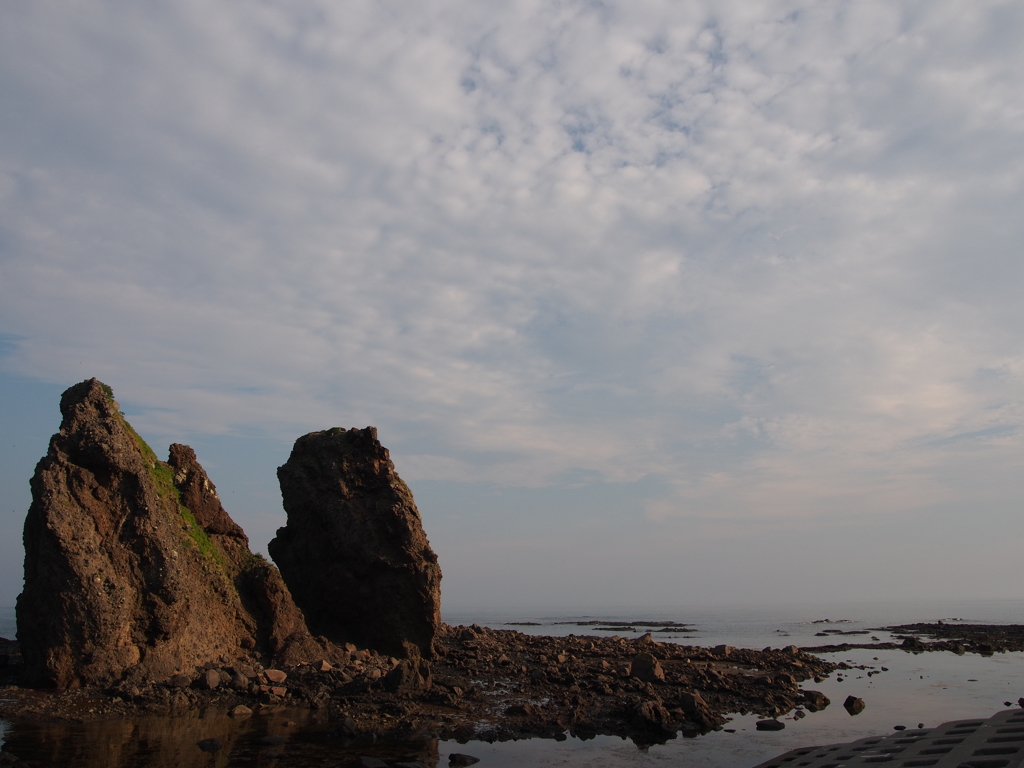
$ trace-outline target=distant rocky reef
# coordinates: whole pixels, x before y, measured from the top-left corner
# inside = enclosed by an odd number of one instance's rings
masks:
[[[259,661],[282,665],[350,659],[343,643],[402,657],[430,657],[440,622],[440,568],[427,540],[411,492],[401,480],[373,428],[317,432],[298,438],[288,462],[278,469],[288,520],[269,547],[281,570],[251,552],[247,536],[224,509],[212,483],[189,446],[173,444],[164,463],[125,420],[110,388],[94,378],[69,388],[61,398],[62,423],[31,480],[32,502],[25,523],[25,587],[17,602],[18,635],[28,683],[66,688],[161,681],[208,666]]]

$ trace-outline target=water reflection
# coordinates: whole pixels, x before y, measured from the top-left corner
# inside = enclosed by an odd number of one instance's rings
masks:
[[[751,766],[795,748],[816,744],[839,743],[892,732],[894,724],[934,726],[953,719],[987,718],[1024,694],[1024,654],[1003,654],[987,657],[933,653],[914,655],[899,651],[860,650],[831,656],[834,661],[847,661],[851,668],[814,686],[832,700],[832,706],[797,721],[787,716],[785,731],[757,732],[755,716],[737,717],[728,725],[729,730],[692,739],[680,738],[642,752],[631,742],[603,735],[586,741],[570,738],[561,742],[540,739],[490,744],[478,741],[462,744],[424,740],[389,745],[356,743],[337,737],[338,719],[327,722],[320,713],[291,709],[262,712],[239,721],[221,711],[83,723],[16,723],[7,725],[5,749],[37,768],[108,768],[196,766],[202,768],[324,766],[346,768],[364,755],[374,756],[390,764],[416,761],[429,768],[447,766],[450,752],[470,753],[489,768],[585,766],[589,768],[654,768],[665,765],[684,765],[690,768],[733,768]],[[853,718],[840,704],[848,694],[865,699],[868,709]],[[206,739],[217,739],[223,747],[207,754],[197,744]],[[886,667],[887,673],[869,676],[859,665],[872,669]]]
[[[429,739],[409,741],[398,744],[362,744],[338,738],[328,723],[318,720],[305,710],[280,709],[238,720],[217,709],[171,717],[142,717],[84,722],[7,723],[3,750],[38,768],[177,768],[181,767],[222,768],[238,766],[274,767],[343,766],[363,755],[371,755],[387,761],[416,761],[429,768],[436,768],[439,760],[438,741]]]

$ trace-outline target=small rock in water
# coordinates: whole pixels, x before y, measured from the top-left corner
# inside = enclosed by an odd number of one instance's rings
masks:
[[[806,713],[800,709],[796,709],[793,714],[794,720],[798,720],[806,717]]]
[[[816,712],[824,709],[830,704],[830,700],[822,692],[810,690],[805,690],[803,693],[803,700],[807,707],[812,712]]]
[[[242,717],[251,715],[253,711],[248,707],[244,705],[239,704],[232,709],[229,714],[235,717]]]
[[[764,720],[756,721],[756,729],[760,731],[777,731],[782,730],[786,727],[784,723],[776,719],[768,719]]]
[[[466,754],[456,753],[449,754],[449,766],[455,767],[468,766],[476,763],[480,761],[480,759]]]
[[[922,729],[925,727],[923,723],[919,723],[917,726],[918,729]]]
[[[202,752],[213,753],[217,752],[223,748],[222,742],[214,738],[209,738],[197,742],[197,745]]]
[[[844,707],[851,716],[859,714],[865,709],[865,703],[862,699],[849,695],[844,703]]]
[[[893,729],[897,731],[901,731],[906,730],[906,726],[902,725],[897,725],[893,726]]]

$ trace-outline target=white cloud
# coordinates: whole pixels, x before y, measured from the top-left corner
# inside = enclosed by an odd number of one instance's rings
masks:
[[[677,481],[677,498],[650,501],[656,518],[701,509],[724,515],[821,515],[869,498],[867,507],[896,511],[925,506],[950,489],[940,482],[959,459],[933,442],[996,427],[1008,430],[986,448],[1007,462],[1016,450],[1021,398],[1020,225],[1024,99],[1019,88],[1021,14],[1007,3],[822,2],[416,4],[315,2],[119,7],[100,1],[72,4],[13,2],[0,33],[0,87],[6,104],[0,164],[0,324],[20,341],[6,368],[56,382],[98,375],[145,412],[139,427],[166,432],[261,428],[278,437],[333,425],[380,424],[415,477],[540,486],[578,467],[624,483],[654,472]]]

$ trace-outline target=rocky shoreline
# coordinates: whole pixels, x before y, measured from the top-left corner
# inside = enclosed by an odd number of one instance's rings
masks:
[[[758,713],[768,720],[800,708],[815,710],[829,705],[821,693],[799,689],[800,682],[827,677],[837,666],[793,647],[758,651],[721,646],[711,649],[657,642],[649,634],[637,639],[577,636],[551,637],[525,635],[519,631],[443,625],[435,640],[435,657],[431,662],[399,659],[348,646],[348,661],[301,664],[276,670],[241,664],[210,665],[156,684],[51,691],[19,687],[17,662],[0,669],[0,719],[90,719],[149,714],[170,715],[213,707],[245,716],[264,707],[290,706],[321,710],[337,726],[339,738],[370,743],[428,736],[450,740],[505,740],[538,737],[563,739],[566,733],[584,738],[600,734],[627,737],[642,745],[663,742],[678,735],[693,736],[723,727],[728,713]]]
[[[731,714],[758,714],[768,729],[784,714],[821,710],[831,703],[822,693],[800,687],[805,681],[819,681],[850,666],[826,661],[812,654],[854,648],[987,653],[1024,650],[1013,643],[1024,635],[1023,626],[915,624],[889,628],[907,633],[904,642],[755,650],[723,646],[705,648],[658,641],[649,633],[639,638],[527,635],[517,630],[441,625],[435,640],[435,656],[431,661],[400,659],[347,645],[342,659],[268,669],[258,664],[212,663],[158,683],[51,690],[26,687],[16,642],[0,640],[0,718],[7,720],[89,720],[149,715],[172,716],[212,708],[243,716],[283,707],[314,709],[332,725],[340,742],[365,745],[422,739],[503,741],[535,737],[559,739],[613,734],[646,745],[721,729]],[[938,638],[924,643],[917,634]]]

